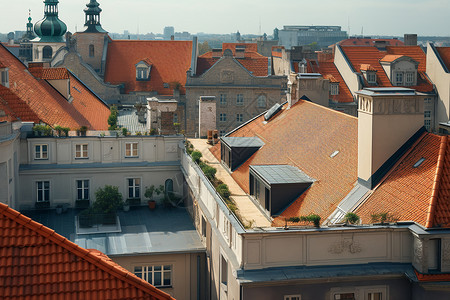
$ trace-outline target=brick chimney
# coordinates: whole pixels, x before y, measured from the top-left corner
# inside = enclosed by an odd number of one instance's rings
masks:
[[[407,46],[417,46],[417,34],[404,34],[404,45]]]
[[[412,144],[424,131],[423,106],[423,96],[418,95],[413,89],[391,87],[393,88],[367,88],[357,92],[358,102],[358,177],[359,183],[371,189],[376,186],[386,173]]]

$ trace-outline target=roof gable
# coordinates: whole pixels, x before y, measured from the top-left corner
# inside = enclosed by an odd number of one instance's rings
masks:
[[[160,95],[173,95],[173,89],[164,87],[164,83],[179,82],[182,86],[180,92],[185,93],[186,73],[191,66],[192,46],[192,41],[143,41],[115,40],[108,44],[108,51],[105,74],[105,82],[113,84],[125,84],[125,93],[141,91],[155,91]],[[152,64],[152,78],[148,81],[137,81],[135,64],[142,60]]]
[[[0,278],[2,282],[0,289],[2,296],[8,299],[28,298],[32,297],[69,299],[73,298],[94,299],[174,299],[169,295],[160,291],[148,283],[138,278],[113,262],[104,255],[96,251],[83,249],[50,229],[28,218],[5,205],[0,203],[0,243],[1,247],[0,266]]]
[[[243,68],[253,76],[260,77],[264,77],[268,76],[268,58],[263,56],[258,53],[249,51],[244,53],[245,57],[243,58],[237,58],[233,57],[233,59],[239,63]],[[219,61],[224,57],[217,58],[213,57],[212,52],[208,52],[198,57],[197,62],[197,75],[199,76],[205,73],[215,65]]]

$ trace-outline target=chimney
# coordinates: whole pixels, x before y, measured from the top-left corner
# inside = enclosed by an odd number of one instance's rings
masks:
[[[371,189],[375,187],[395,163],[425,130],[423,126],[423,96],[418,95],[413,89],[391,87],[393,88],[366,88],[360,91],[356,92],[358,101],[358,182],[363,185]]]
[[[216,121],[216,101],[215,96],[200,96],[199,100],[199,123],[198,134],[200,138],[206,137],[209,130],[214,130],[217,128]]]
[[[388,45],[387,41],[381,40],[376,40],[375,39],[374,46],[380,50],[386,50],[386,46]]]
[[[417,46],[417,34],[404,34],[404,45],[407,46]]]
[[[220,48],[215,48],[213,49],[212,50],[212,58],[218,58],[222,57],[222,49]]]
[[[171,35],[170,40],[173,41],[174,41],[174,35]]]

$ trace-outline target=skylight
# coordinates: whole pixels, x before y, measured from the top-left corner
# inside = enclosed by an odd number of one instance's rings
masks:
[[[419,167],[419,166],[424,162],[425,158],[421,158],[412,166],[415,168]]]
[[[330,158],[333,158],[341,151],[337,150],[333,152],[330,156]]]

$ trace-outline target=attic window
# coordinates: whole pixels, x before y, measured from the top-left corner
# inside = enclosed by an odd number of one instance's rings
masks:
[[[331,83],[330,86],[330,94],[333,95],[339,95],[339,83]]]
[[[0,69],[1,85],[5,86],[5,87],[9,88],[9,69],[7,68],[2,68],[4,69]]]
[[[371,84],[375,84],[376,82],[376,73],[371,71],[368,71],[367,74],[367,78],[366,78],[368,83]]]
[[[330,158],[334,158],[337,154],[339,154],[340,151],[338,150],[334,151],[330,156]]]
[[[165,88],[169,88],[169,86],[170,88],[169,83],[163,83],[163,87]]]
[[[412,166],[415,168],[419,167],[425,160],[425,158],[421,158]]]
[[[136,69],[136,80],[139,81],[148,81],[150,78],[151,69],[152,65],[144,61],[141,61],[135,65]]]

